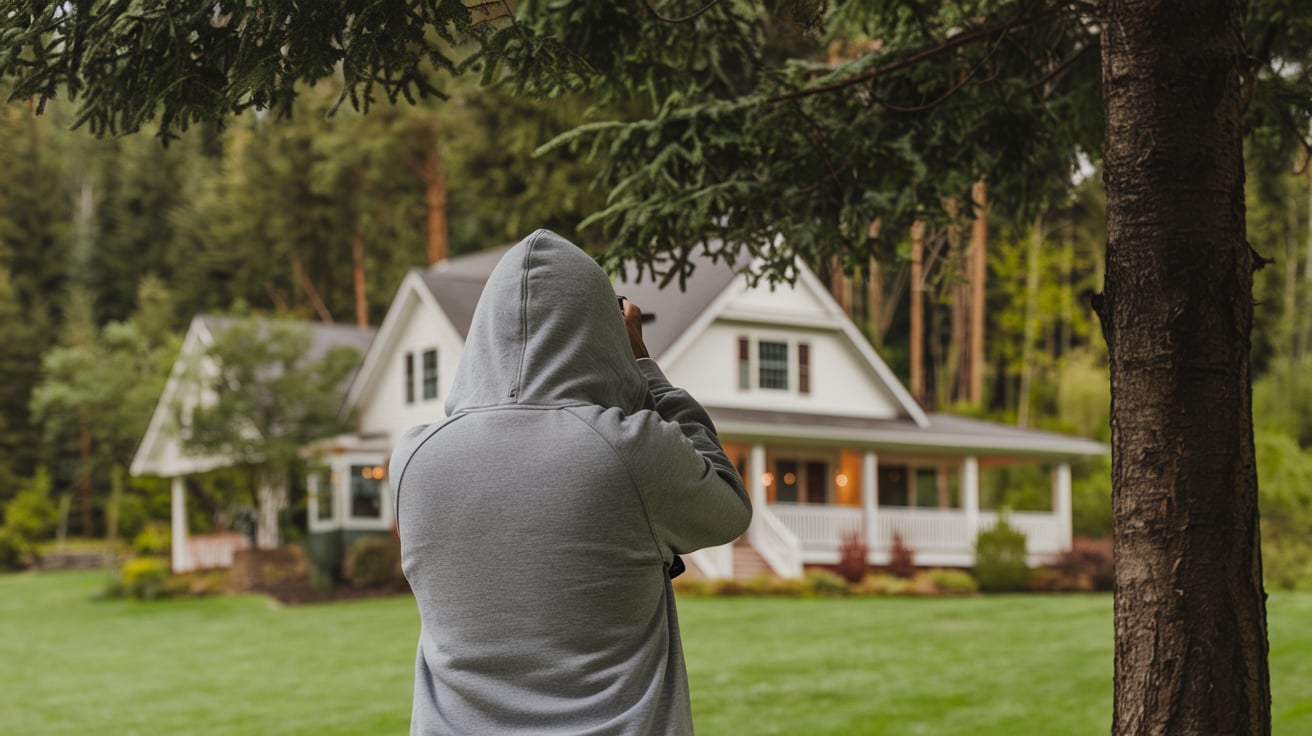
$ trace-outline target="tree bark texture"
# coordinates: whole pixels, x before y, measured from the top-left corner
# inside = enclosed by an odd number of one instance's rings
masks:
[[[1104,157],[1108,234],[1105,294],[1098,310],[1109,347],[1112,400],[1113,497],[1116,561],[1114,734],[1270,734],[1270,695],[1251,412],[1250,339],[1252,316],[1252,254],[1245,237],[1241,127],[1241,72],[1245,53],[1236,0],[1107,0],[1102,6],[1103,93],[1107,120]]]

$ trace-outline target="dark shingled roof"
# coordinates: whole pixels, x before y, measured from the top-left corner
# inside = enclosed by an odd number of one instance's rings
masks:
[[[726,287],[736,274],[725,262],[714,263],[707,257],[693,256],[696,270],[686,283],[686,291],[680,291],[676,280],[663,290],[649,277],[639,283],[615,282],[616,293],[630,299],[647,314],[656,316],[644,326],[644,339],[652,356],[660,356],[674,342]],[[422,280],[463,338],[467,338],[473,313],[487,279],[510,245],[446,259],[421,273]]]

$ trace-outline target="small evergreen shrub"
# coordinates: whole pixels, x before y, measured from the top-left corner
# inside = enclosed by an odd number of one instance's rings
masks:
[[[890,560],[887,567],[889,573],[899,578],[910,579],[916,574],[916,568],[914,558],[914,552],[904,541],[902,535],[898,532],[894,532],[890,554]]]
[[[1013,592],[1025,590],[1030,574],[1027,559],[1025,534],[1010,526],[1004,519],[1000,519],[995,527],[978,535],[975,552],[976,558],[975,575],[981,590],[988,592]]]
[[[867,571],[868,547],[860,530],[853,530],[842,534],[839,552],[840,557],[835,569],[836,573],[850,583],[859,583]]]
[[[348,551],[343,564],[343,573],[346,580],[352,586],[362,588],[398,585],[405,580],[401,565],[400,541],[392,536],[370,536],[359,539],[352,544]]]
[[[123,593],[139,600],[149,600],[165,597],[169,592],[166,586],[170,571],[170,566],[168,560],[152,557],[137,557],[125,561],[120,569],[120,579]]]
[[[807,593],[807,585],[805,579],[794,579],[776,579],[771,581],[769,592],[772,596],[787,597],[801,597]]]
[[[810,569],[805,574],[805,588],[808,594],[817,597],[840,597],[848,595],[848,582],[841,576],[828,570],[820,569]]]
[[[740,596],[746,594],[748,590],[743,582],[732,578],[721,578],[711,581],[709,589],[710,594],[718,596]]]

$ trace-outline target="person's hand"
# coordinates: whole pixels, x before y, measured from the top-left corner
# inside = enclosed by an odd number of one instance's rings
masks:
[[[650,357],[642,337],[642,313],[639,307],[627,299],[621,297],[623,318],[631,347],[633,351],[635,359],[646,358]]]

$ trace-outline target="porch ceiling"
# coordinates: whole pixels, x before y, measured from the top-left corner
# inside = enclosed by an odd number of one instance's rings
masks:
[[[1084,438],[943,414],[930,414],[928,427],[918,426],[910,419],[881,419],[769,410],[706,406],[722,438],[740,439],[800,440],[856,446],[943,453],[1002,453],[1026,457],[1074,457],[1105,455],[1110,451],[1106,445]]]

